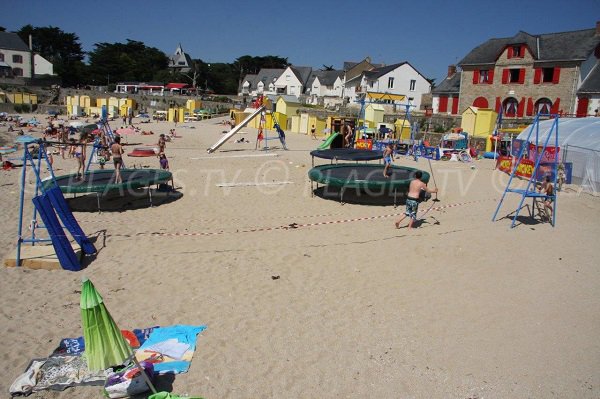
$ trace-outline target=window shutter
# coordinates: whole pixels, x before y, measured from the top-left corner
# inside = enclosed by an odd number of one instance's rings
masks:
[[[492,84],[493,82],[494,73],[494,69],[490,69],[488,73],[488,84]]]
[[[475,71],[474,69],[473,78],[473,84],[478,84],[479,82],[479,71],[477,68]]]
[[[576,116],[579,117],[586,117],[587,115],[589,100],[587,97],[581,97],[579,98],[578,99],[578,103]]]
[[[524,45],[521,45],[520,52],[521,58],[524,58],[526,49],[526,45],[522,44]]]
[[[500,97],[496,97],[495,111],[498,113],[502,112],[501,111],[501,102]]]
[[[507,84],[509,79],[509,73],[510,73],[509,69],[503,69],[502,76],[502,82],[503,84]]]
[[[531,97],[529,97],[527,102],[526,113],[527,116],[532,116],[533,114],[533,108],[534,106],[533,101]]]
[[[454,115],[458,114],[459,97],[457,96],[453,96],[455,97],[452,97],[453,102],[452,103],[452,108],[451,113]]]
[[[560,67],[555,67],[553,73],[553,77],[552,82],[553,84],[557,84],[559,83],[560,75]]]
[[[534,84],[538,84],[541,82],[542,70],[541,68],[534,68]]]
[[[525,106],[525,101],[526,103],[525,97],[522,97],[521,101],[518,104],[517,113],[517,117],[523,117]]]
[[[507,58],[509,59],[513,58],[513,50],[512,46],[510,46],[508,47]]]
[[[556,114],[559,112],[560,102],[560,98],[557,98],[553,104],[550,111],[552,114]]]
[[[447,112],[448,101],[448,97],[446,96],[440,96],[439,101],[439,111],[440,113],[445,112],[443,113]]]
[[[521,68],[519,71],[519,84],[523,84],[525,81],[525,72],[526,72],[525,68]]]

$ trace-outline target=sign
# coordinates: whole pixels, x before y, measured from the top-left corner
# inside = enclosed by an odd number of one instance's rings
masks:
[[[501,171],[506,173],[509,174],[512,172],[512,160],[513,158],[509,156],[498,156],[497,159],[496,168]]]
[[[358,139],[356,142],[356,147],[357,149],[368,150],[372,150],[373,146],[373,140],[369,139]]]
[[[528,179],[532,177],[535,166],[534,162],[528,159],[522,159],[520,163],[519,163],[514,175]],[[513,157],[509,156],[501,156],[497,158],[497,163],[496,168],[510,175],[514,166],[513,163]]]
[[[531,161],[535,162],[537,157],[541,154],[541,158],[540,162],[544,163],[549,162],[555,162],[555,159],[558,159],[560,147],[547,146],[544,151],[543,146],[538,146],[536,147],[533,143],[529,143],[529,157],[528,157]]]
[[[512,142],[511,155],[518,157],[522,147],[524,140],[516,139],[515,138]],[[523,154],[526,155],[526,154],[527,153]]]
[[[520,163],[518,164],[517,169],[515,173],[518,176],[529,179],[532,177],[535,166],[535,163],[530,160],[526,159],[522,159]]]

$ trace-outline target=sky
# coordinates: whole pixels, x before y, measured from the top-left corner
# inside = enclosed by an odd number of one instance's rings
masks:
[[[328,65],[341,70],[345,61],[357,62],[369,56],[372,62],[389,65],[407,61],[423,75],[438,82],[446,76],[448,65],[458,63],[469,51],[491,38],[510,37],[521,31],[533,34],[561,32],[594,28],[600,19],[600,0],[456,0],[452,1],[440,0],[319,0],[260,0],[250,1],[228,0],[123,0],[119,1],[105,0],[100,2],[85,0],[2,0],[1,26],[8,31],[16,31],[28,24],[37,27],[53,26],[78,37],[84,51],[93,51],[96,43],[125,43],[128,39],[138,41],[172,55],[179,43],[191,57],[209,63],[232,63],[240,56],[280,56],[297,66],[309,66],[318,69]]]

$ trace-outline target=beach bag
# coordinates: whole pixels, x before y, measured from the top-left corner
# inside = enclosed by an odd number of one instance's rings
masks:
[[[149,391],[150,389],[141,373],[142,371],[133,363],[127,367],[109,375],[104,386],[104,392],[105,396],[112,399],[128,397]],[[142,361],[140,364],[151,381],[153,380],[154,368],[151,363]]]

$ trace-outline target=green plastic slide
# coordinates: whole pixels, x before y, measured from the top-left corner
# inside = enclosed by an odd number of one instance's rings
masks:
[[[330,135],[328,139],[321,144],[318,148],[319,149],[328,149],[335,138],[341,134],[339,133],[335,133],[331,135]]]

